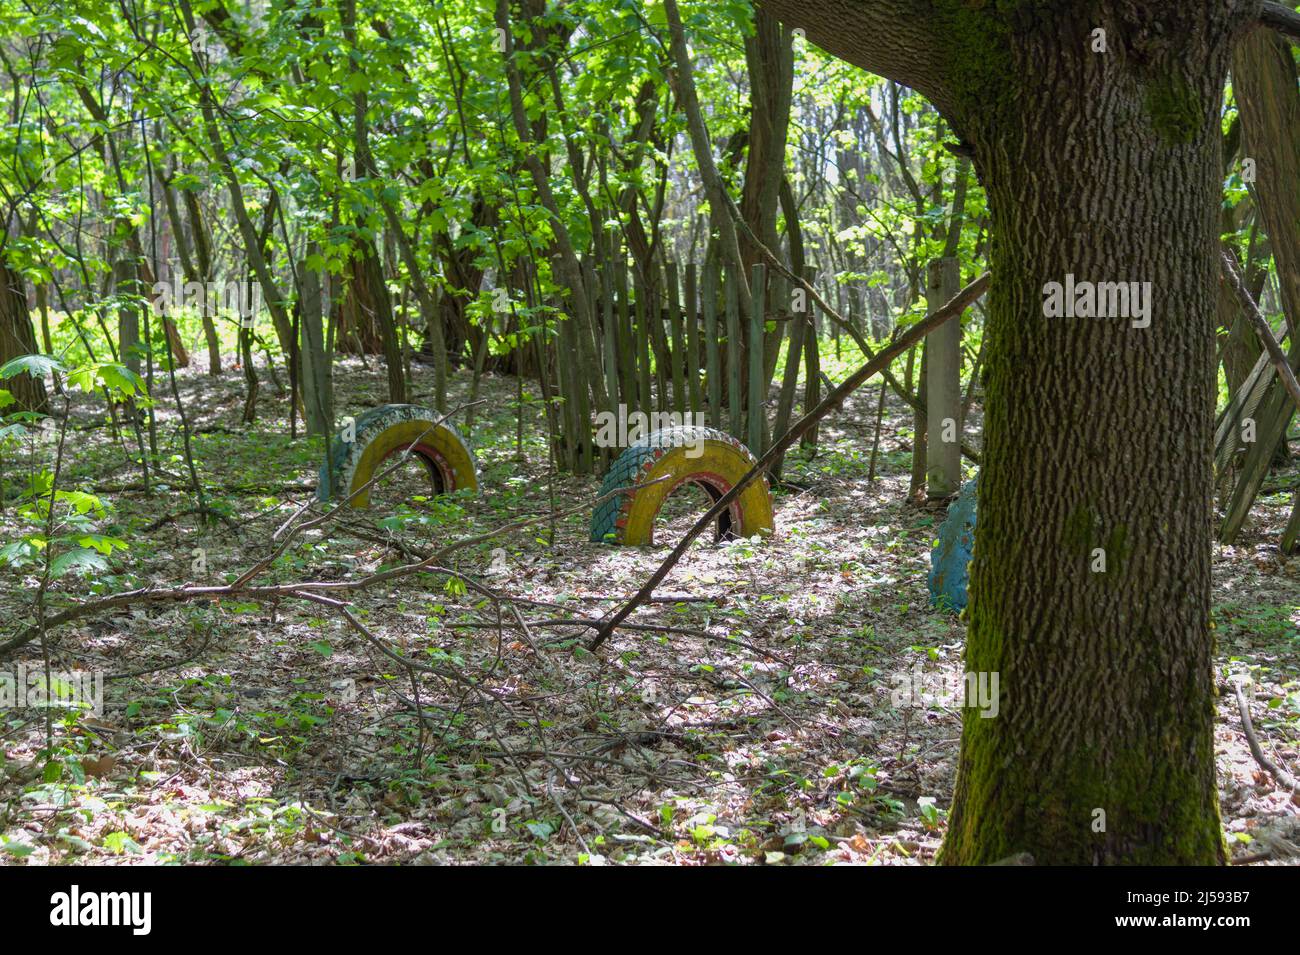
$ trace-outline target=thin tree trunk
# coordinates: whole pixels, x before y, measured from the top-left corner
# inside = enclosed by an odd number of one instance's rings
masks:
[[[29,313],[25,284],[23,276],[0,258],[0,365],[20,356],[34,354],[39,351]],[[24,373],[4,381],[2,387],[14,397],[17,409],[47,413],[49,406],[44,380]]]
[[[555,260],[557,276],[569,290],[569,305],[579,324],[577,332],[579,358],[586,375],[594,406],[603,408],[609,403],[602,377],[599,373],[600,363],[595,322],[591,313],[580,263],[550,183],[548,172],[541,159],[530,147],[534,138],[528,122],[524,103],[521,76],[515,60],[515,43],[511,31],[510,0],[496,0],[496,25],[506,36],[506,69],[512,121],[517,135],[525,150],[523,161],[530,174],[540,202],[550,215],[550,226],[558,255]],[[546,6],[529,0],[529,29],[535,31],[542,29],[538,21]]]
[[[1292,337],[1292,356],[1300,356],[1300,116],[1300,90],[1297,86],[1297,70],[1290,45],[1271,30],[1259,29],[1247,34],[1235,48],[1232,63],[1233,87],[1241,114],[1244,156],[1253,160],[1258,183],[1255,192],[1276,265],[1284,314]]]
[[[424,274],[416,257],[414,247],[402,228],[397,213],[392,204],[381,197],[380,201],[389,223],[390,233],[395,239],[410,282],[414,288],[424,323],[428,333],[428,342],[434,362],[435,392],[435,409],[441,412],[446,411],[447,354],[441,316],[432,292],[424,278]]]
[[[302,387],[307,434],[317,436],[329,436],[333,428],[333,405],[331,367],[326,355],[323,319],[321,274],[306,264],[302,273],[300,329],[301,340],[300,355],[302,371]],[[320,255],[318,242],[308,242],[304,262]]]
[[[210,265],[206,236],[202,231],[202,221],[197,199],[192,190],[186,190],[186,204],[194,237],[194,254],[192,254],[173,188],[169,178],[164,178],[160,171],[159,176],[169,223],[177,249],[186,283],[196,282],[202,284],[207,282]],[[220,341],[205,294],[199,298],[200,316],[208,354],[208,375],[219,376],[221,372]]]

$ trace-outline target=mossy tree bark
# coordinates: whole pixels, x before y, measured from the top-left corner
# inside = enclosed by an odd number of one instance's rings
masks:
[[[979,488],[979,528],[971,575],[966,671],[999,673],[999,709],[992,719],[966,709],[956,790],[942,862],[981,865],[1023,850],[1045,864],[1213,864],[1225,861],[1214,776],[1210,557],[1221,95],[1233,44],[1259,11],[1259,2],[1026,2],[996,5],[936,0],[924,16],[903,2],[764,0],[793,26],[838,56],[911,85],[930,98],[969,148],[993,212],[984,461]],[[1044,285],[1072,274],[1078,282],[1150,282],[1150,325],[1133,318],[1045,318]],[[1097,29],[1105,30],[1106,52],[1094,51]]]

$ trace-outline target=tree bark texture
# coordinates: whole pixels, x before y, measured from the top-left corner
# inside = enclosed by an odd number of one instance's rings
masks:
[[[913,86],[932,100],[971,150],[992,211],[992,234],[984,462],[979,485],[979,529],[972,563],[965,670],[1000,675],[997,717],[966,708],[956,790],[941,862],[982,865],[1021,851],[1052,864],[1212,864],[1226,861],[1214,776],[1210,545],[1220,175],[1220,100],[1233,43],[1258,13],[1259,2],[1028,2],[992,5],[943,0],[927,3],[766,0],[789,24],[840,57]],[[1150,282],[1148,327],[1139,319],[1046,317],[1045,284],[1077,282]],[[1106,52],[1094,52],[1094,29],[1105,29]]]

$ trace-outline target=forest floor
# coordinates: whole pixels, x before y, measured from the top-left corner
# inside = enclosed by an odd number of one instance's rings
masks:
[[[927,605],[928,552],[944,511],[907,502],[911,417],[888,402],[875,481],[867,481],[878,391],[871,385],[822,425],[818,454],[789,457],[771,540],[697,543],[659,589],[660,598],[593,654],[584,648],[591,630],[561,621],[598,616],[637,590],[692,521],[687,507],[669,507],[651,549],[590,544],[588,509],[557,520],[553,543],[544,515],[595,499],[599,477],[548,474],[535,397],[526,400],[525,461],[515,456],[516,381],[488,376],[472,432],[483,491],[478,497],[404,500],[421,488],[404,478],[367,510],[303,536],[266,574],[275,581],[352,580],[404,561],[393,540],[418,553],[528,517],[542,522],[454,552],[448,566],[514,600],[530,628],[497,628],[498,607],[452,577],[424,573],[349,594],[355,615],[380,642],[439,670],[414,679],[328,608],[287,600],[274,605],[235,599],[125,608],[50,631],[52,668],[107,673],[102,715],[56,720],[54,769],[44,757],[45,711],[0,712],[0,863],[640,863],[929,864],[942,841],[952,794],[962,715],[954,704],[895,705],[891,698],[904,674],[959,680],[965,624]],[[51,607],[132,586],[230,582],[272,548],[271,534],[313,494],[318,450],[289,436],[286,399],[276,396],[264,375],[258,422],[243,427],[241,375],[180,374],[196,461],[221,520],[205,527],[195,514],[172,401],[156,408],[164,472],[145,495],[136,466],[105,424],[104,406],[79,395],[62,486],[93,492],[114,506],[104,524],[129,544],[94,581],[63,577],[47,596]],[[1273,761],[1300,770],[1300,558],[1282,559],[1275,548],[1300,468],[1273,473],[1237,546],[1216,546],[1214,572],[1218,681],[1216,751],[1223,820],[1235,856],[1284,855],[1300,841],[1300,807],[1254,762],[1243,735],[1231,682],[1252,677],[1254,725]],[[39,569],[6,570],[0,594],[0,640],[31,622]],[[382,403],[382,375],[351,358],[335,370],[339,416]],[[48,439],[11,454],[3,464],[10,494],[27,469],[54,456]],[[9,506],[0,515],[0,544],[26,531]],[[34,643],[0,669],[41,666]],[[414,393],[428,399],[432,371],[416,364]],[[451,383],[453,401],[465,399],[470,376],[458,372]],[[445,677],[453,671],[475,678],[473,687]]]

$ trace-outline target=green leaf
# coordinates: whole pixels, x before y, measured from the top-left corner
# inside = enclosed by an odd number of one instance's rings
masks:
[[[75,548],[61,554],[55,558],[51,565],[51,576],[58,577],[70,572],[85,574],[95,570],[108,570],[108,563],[104,556],[93,549],[85,548]]]
[[[38,547],[31,540],[23,539],[21,540],[13,541],[0,548],[0,566],[10,565],[14,567],[22,567],[32,563],[38,553]]]
[[[532,835],[539,840],[544,841],[548,839],[554,832],[554,827],[549,823],[542,821],[528,821],[524,825]]]
[[[38,354],[15,357],[0,367],[0,379],[8,379],[25,372],[35,378],[41,378],[50,373],[63,370],[63,365],[54,357]]]
[[[57,499],[72,506],[78,514],[86,514],[92,509],[102,516],[104,512],[104,506],[98,497],[89,493],[77,491],[57,491]]]
[[[105,836],[103,840],[104,847],[115,854],[120,855],[127,853],[140,854],[143,850],[126,832],[114,832]]]
[[[84,392],[93,392],[96,386],[96,376],[93,366],[84,366],[73,370],[68,377],[69,385]]]
[[[105,556],[110,555],[114,549],[123,550],[128,548],[127,543],[121,539],[105,535],[92,533],[76,537],[76,543],[82,547],[88,547]]]
[[[0,844],[0,850],[7,853],[20,858],[28,856],[34,851],[34,847],[30,845],[14,840],[10,840],[6,838]]]
[[[147,394],[146,385],[139,375],[132,371],[124,365],[113,363],[106,363],[99,366],[98,371],[98,376],[108,390],[130,397],[137,393],[142,394]]]
[[[20,440],[26,436],[26,429],[20,424],[14,424],[6,425],[0,428],[0,440],[8,438],[12,438]]]

